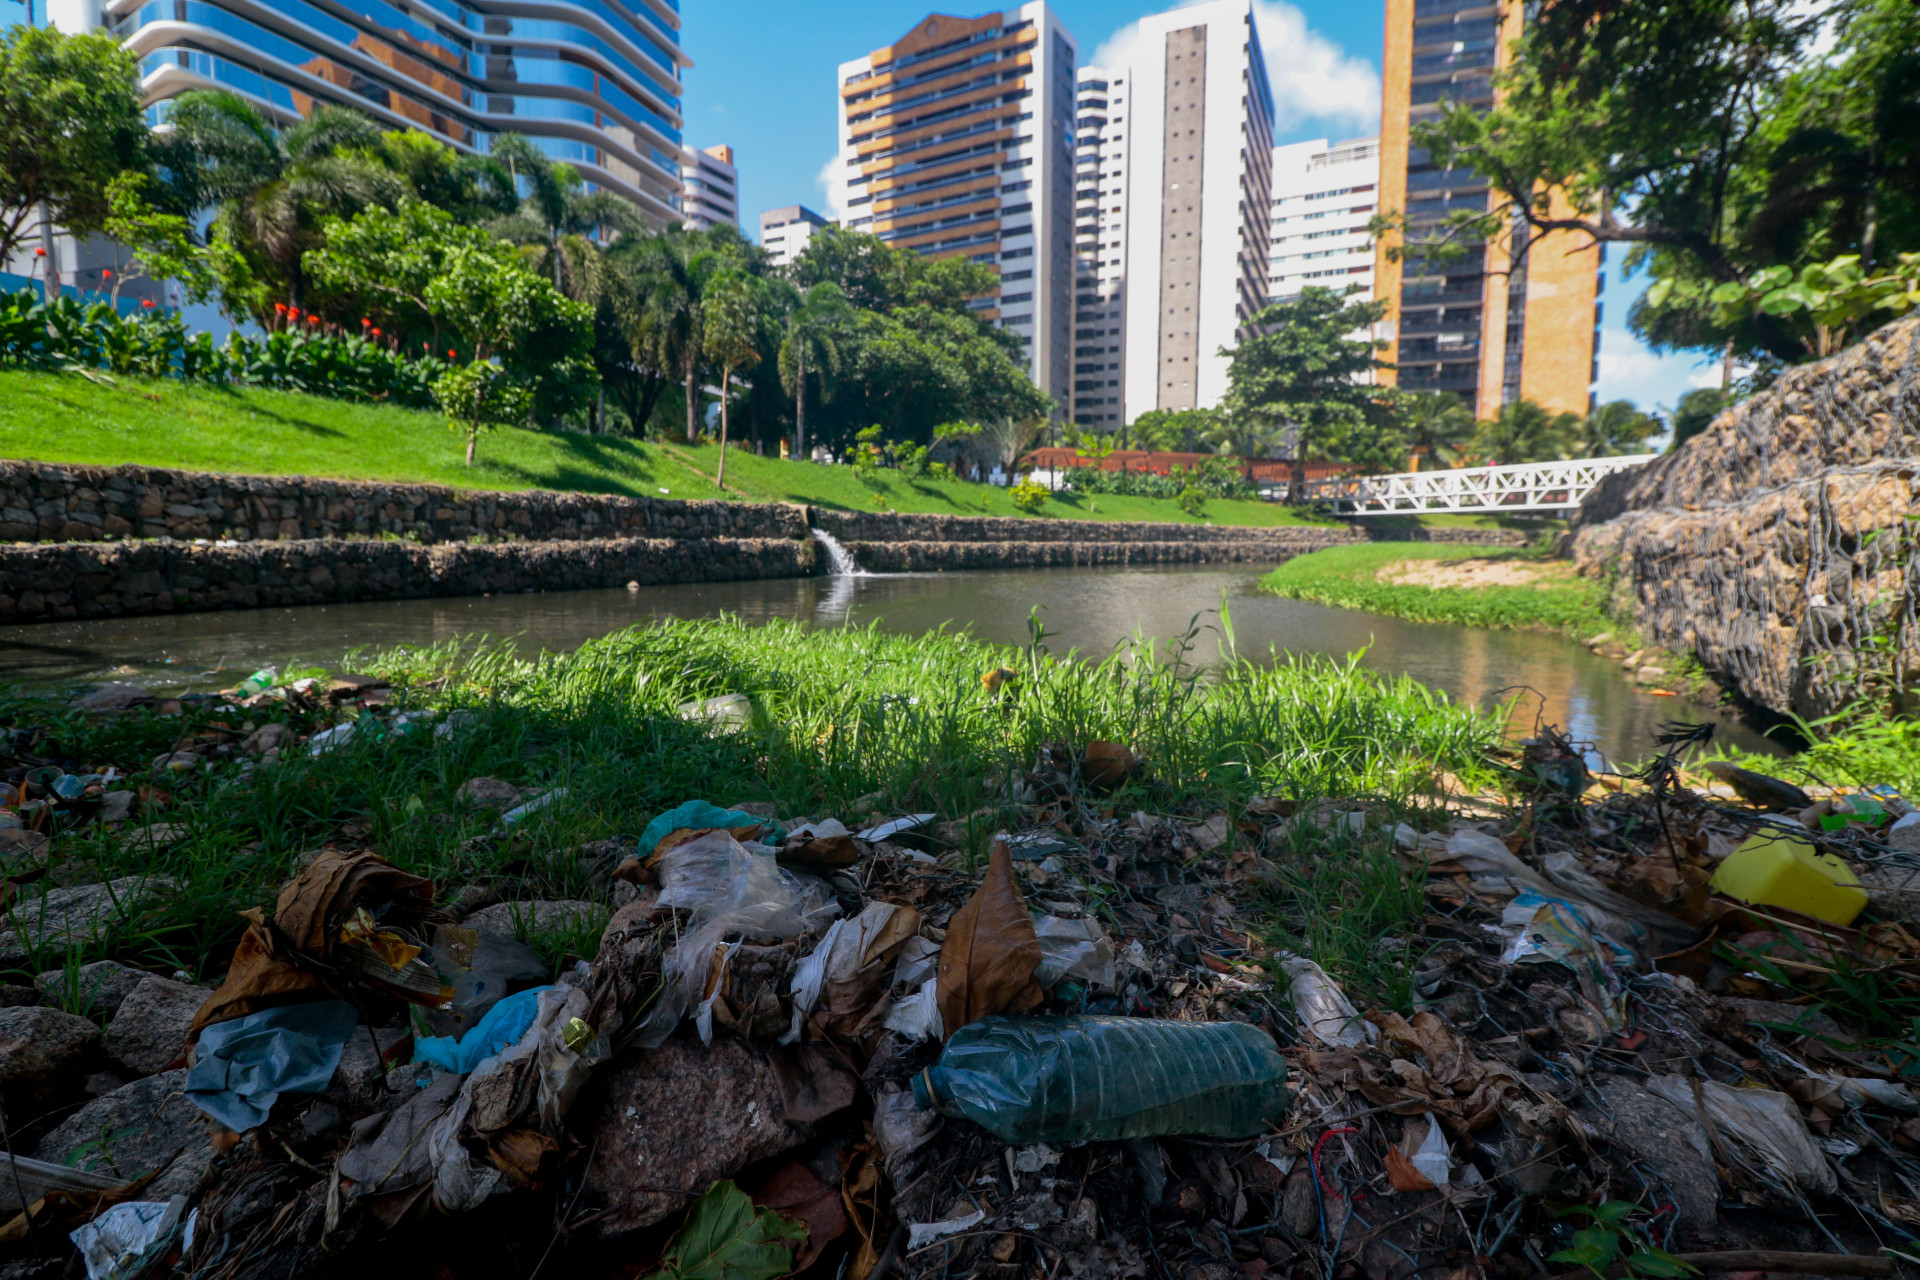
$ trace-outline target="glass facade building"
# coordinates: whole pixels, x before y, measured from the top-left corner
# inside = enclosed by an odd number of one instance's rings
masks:
[[[388,127],[422,129],[466,151],[485,153],[496,134],[520,132],[550,156],[575,165],[590,184],[633,200],[658,227],[681,221],[681,73],[691,62],[681,50],[678,0],[187,0],[51,0],[49,18],[64,30],[106,29],[123,38],[138,54],[147,104],[154,123],[164,122],[168,100],[189,89],[219,87],[241,94],[282,125],[306,116],[324,102],[354,107]]]

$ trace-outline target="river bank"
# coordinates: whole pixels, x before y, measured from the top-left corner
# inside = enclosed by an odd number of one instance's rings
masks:
[[[901,1253],[969,1275],[1021,1263],[1219,1275],[1255,1262],[1389,1275],[1394,1256],[1525,1268],[1521,1244],[1479,1239],[1461,1200],[1485,1200],[1480,1217],[1551,1241],[1563,1199],[1621,1205],[1609,1222],[1713,1269],[1738,1250],[1809,1248],[1811,1201],[1835,1250],[1872,1250],[1875,1226],[1841,1211],[1890,1172],[1897,1115],[1848,1115],[1876,1140],[1827,1163],[1787,1094],[1841,1044],[1913,1058],[1903,979],[1890,1005],[1832,982],[1826,1010],[1777,1003],[1828,985],[1781,970],[1739,904],[1693,891],[1761,815],[1592,780],[1553,734],[1516,749],[1492,718],[1349,662],[1226,663],[1208,677],[1134,650],[1094,663],[964,638],[716,621],[635,628],[535,661],[453,643],[370,656],[356,673],[284,670],[219,694],[170,698],[111,684],[73,703],[0,691],[0,774],[21,788],[7,845],[17,894],[0,949],[15,978],[0,1055],[22,1176],[78,1180],[199,1212],[181,1269],[319,1278],[349,1267],[494,1273],[485,1260],[608,1280],[708,1246],[744,1279],[876,1269]],[[1032,1034],[1229,1035],[1292,1091],[1195,1139],[1184,1114],[1117,1142],[1087,1114],[1049,1115],[1048,1143],[934,1091],[971,1041],[1004,1025]],[[1811,1155],[1790,1195],[1772,1165],[1712,1164],[1700,1153],[1743,1132],[1712,1106],[1729,1087],[1693,1064],[1741,1054],[1745,1102],[1766,1101]],[[341,1016],[339,1066],[263,1095],[277,1075],[203,1074],[239,1032]],[[0,1251],[52,1257],[108,1200],[88,1195],[36,1207]],[[511,967],[528,1019],[484,1043],[478,993]],[[765,1237],[749,1255],[715,1236],[716,1197]],[[1580,947],[1517,964],[1506,951],[1548,927]],[[1214,1065],[1198,1054],[1151,1087],[1194,1087]],[[1630,1197],[1651,1178],[1684,1209],[1646,1213]],[[1739,954],[1717,964],[1703,945],[1739,926]],[[436,1018],[464,1018],[469,1041],[429,1040]],[[1818,838],[1851,857],[1864,837],[1844,829]],[[921,1175],[956,1170],[963,1197]],[[192,1072],[172,1064],[197,1031]]]

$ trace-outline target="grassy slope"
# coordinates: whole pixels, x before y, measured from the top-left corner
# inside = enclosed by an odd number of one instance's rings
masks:
[[[1414,619],[1499,628],[1554,631],[1581,638],[1614,628],[1600,610],[1601,588],[1577,577],[1567,563],[1539,560],[1523,552],[1471,547],[1412,543],[1374,543],[1331,548],[1293,559],[1265,576],[1262,586],[1280,595]],[[1379,580],[1382,569],[1409,561],[1474,559],[1520,559],[1541,565],[1543,576],[1526,586],[1434,587],[1394,584]]]
[[[545,488],[634,495],[806,502],[841,509],[980,515],[1020,515],[1002,488],[958,482],[911,481],[897,472],[883,473],[871,491],[848,468],[782,461],[729,450],[727,493],[713,484],[718,448],[641,444],[629,440],[507,429],[483,436],[475,469],[463,466],[460,440],[436,414],[252,388],[224,388],[122,378],[110,387],[71,375],[0,369],[0,457],[92,464],[132,464],[225,472],[427,482],[482,489]],[[1071,518],[1199,523],[1166,499],[1064,495],[1048,502],[1044,515]],[[1205,516],[1212,523],[1267,526],[1309,522],[1278,503],[1213,501]]]

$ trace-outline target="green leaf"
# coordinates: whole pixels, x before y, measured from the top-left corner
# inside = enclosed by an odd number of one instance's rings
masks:
[[[1656,308],[1664,304],[1673,290],[1674,282],[1673,278],[1663,278],[1655,281],[1648,289],[1645,296],[1645,306]]]
[[[693,1206],[663,1259],[665,1265],[649,1280],[774,1280],[791,1270],[795,1247],[806,1240],[807,1229],[770,1210],[757,1210],[746,1194],[730,1181],[715,1182]]]
[[[1792,285],[1764,295],[1759,302],[1759,310],[1766,314],[1777,316],[1787,315],[1807,307],[1809,303],[1802,287],[1798,285]]]
[[[1621,1221],[1635,1212],[1638,1207],[1634,1202],[1615,1200],[1602,1203],[1593,1213],[1598,1222],[1609,1223]]]
[[[1630,1272],[1636,1275],[1669,1278],[1698,1275],[1700,1270],[1671,1253],[1655,1248],[1636,1251],[1625,1260]]]
[[[1717,286],[1709,295],[1709,301],[1717,305],[1726,306],[1738,303],[1748,298],[1749,290],[1747,285],[1737,282],[1728,282]]]

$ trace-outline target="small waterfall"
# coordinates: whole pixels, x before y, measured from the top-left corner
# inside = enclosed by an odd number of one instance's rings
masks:
[[[867,576],[867,571],[861,568],[843,544],[832,535],[819,528],[812,528],[811,534],[825,549],[829,563],[831,577]]]

